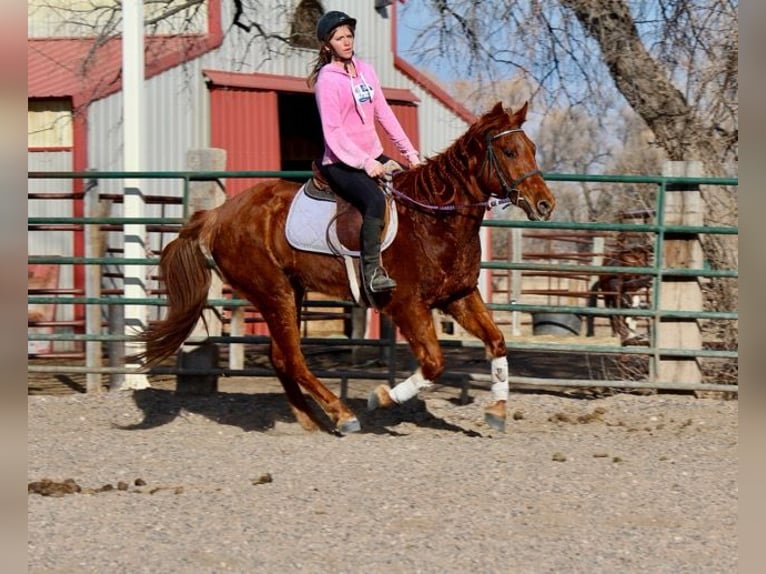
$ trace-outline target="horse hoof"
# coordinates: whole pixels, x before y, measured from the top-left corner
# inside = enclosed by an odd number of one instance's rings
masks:
[[[506,432],[505,423],[506,422],[504,417],[502,418],[497,416],[490,413],[485,413],[485,422],[492,428],[500,432]]]
[[[367,410],[372,411],[378,408],[386,408],[390,406],[394,403],[389,394],[390,388],[388,385],[383,384],[375,388],[368,396]]]
[[[505,432],[506,428],[506,401],[498,401],[485,409],[485,421],[491,428],[500,432]]]
[[[335,429],[341,434],[348,434],[362,431],[361,430],[361,426],[359,421],[356,417],[345,421],[339,424]]]

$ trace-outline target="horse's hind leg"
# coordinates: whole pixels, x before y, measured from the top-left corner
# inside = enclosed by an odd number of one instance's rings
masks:
[[[305,396],[296,382],[287,375],[287,370],[285,358],[279,347],[272,339],[270,347],[270,357],[272,365],[279,380],[285,392],[291,409],[297,420],[304,429],[310,431],[318,430],[322,427],[322,423],[315,417]]]
[[[315,416],[298,384],[292,378],[288,376],[285,356],[272,336],[270,347],[270,360],[277,376],[285,392],[291,409],[297,420],[305,430],[314,431],[322,427],[322,423]],[[305,291],[297,285],[294,289],[294,301],[296,312],[296,325],[300,326],[300,307]]]
[[[272,359],[276,359],[273,365],[286,392],[292,408],[303,424],[310,420],[318,425],[297,385],[307,391],[330,418],[335,426],[335,430],[342,433],[354,432],[360,430],[358,419],[346,405],[311,373],[307,366],[300,345],[300,335],[297,306],[289,299],[288,288],[282,290],[274,284],[268,303],[264,304],[261,312],[268,325],[272,339]],[[274,296],[274,292],[283,294]]]
[[[475,289],[466,296],[447,305],[446,309],[465,330],[480,339],[484,344],[488,356],[491,360],[491,390],[493,397],[493,401],[485,407],[485,421],[492,427],[501,431],[505,431],[506,413],[506,407],[509,396],[507,350],[504,336],[493,320],[477,289]]]

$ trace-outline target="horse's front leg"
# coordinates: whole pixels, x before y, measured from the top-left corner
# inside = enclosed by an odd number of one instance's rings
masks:
[[[438,341],[432,318],[429,309],[422,306],[414,304],[406,307],[406,311],[392,313],[394,321],[404,337],[408,340],[411,349],[420,366],[410,377],[392,388],[385,384],[380,385],[368,396],[368,410],[400,404],[416,396],[418,392],[430,388],[433,383],[444,371],[444,360]]]
[[[504,432],[506,420],[506,408],[509,396],[507,349],[504,336],[494,321],[478,290],[474,289],[466,296],[448,304],[445,309],[466,331],[480,339],[484,343],[487,355],[491,360],[491,389],[493,401],[485,407],[485,420],[491,427]]]

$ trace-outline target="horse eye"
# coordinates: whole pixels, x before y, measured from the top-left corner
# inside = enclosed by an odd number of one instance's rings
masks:
[[[517,155],[515,151],[507,149],[503,149],[503,152],[506,157],[511,158],[515,158]]]

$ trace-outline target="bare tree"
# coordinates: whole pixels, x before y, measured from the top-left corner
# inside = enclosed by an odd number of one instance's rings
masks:
[[[505,0],[468,1],[464,0],[428,0],[428,8],[404,6],[402,19],[408,23],[407,10],[419,11],[418,19],[424,23],[416,38],[417,52],[411,55],[424,64],[436,62],[474,83],[476,94],[492,92],[498,81],[518,76],[535,89],[534,94],[546,109],[557,107],[584,107],[592,117],[608,122],[610,115],[601,105],[611,101],[615,112],[622,108],[617,99],[608,96],[616,88],[623,99],[645,121],[669,159],[702,159],[710,174],[731,173],[737,158],[737,87],[738,24],[736,0]]]
[[[568,153],[582,153],[581,167],[621,169],[627,165],[609,148],[606,137],[637,123],[624,113],[625,104],[633,110],[651,137],[643,142],[644,158],[665,159],[702,161],[707,175],[718,176],[736,174],[738,153],[738,0],[486,0],[480,3],[466,0],[429,0],[421,5],[406,4],[400,18],[406,27],[417,19],[425,24],[415,30],[417,51],[408,54],[420,64],[447,67],[474,89],[469,99],[479,102],[478,94],[502,96],[503,80],[510,78],[529,87],[534,101],[533,109],[543,116],[570,118],[554,122],[559,128],[584,113],[603,133],[597,139],[609,153],[601,158],[584,145],[561,148]],[[735,190],[723,187],[702,186],[708,225],[737,225],[738,213]],[[735,237],[708,235],[705,239],[706,254],[714,266],[736,270],[738,261]],[[555,155],[559,141],[543,146],[542,162],[548,166],[563,165]],[[553,137],[550,122],[536,139]],[[736,309],[736,289],[732,287],[729,301]],[[582,139],[593,137],[590,129],[579,133]],[[556,138],[569,139],[566,130]]]

